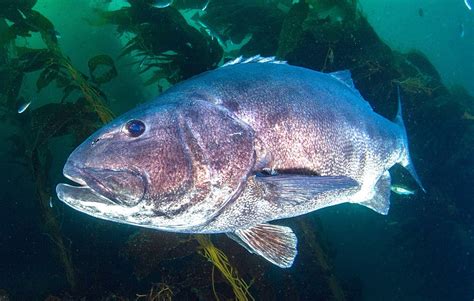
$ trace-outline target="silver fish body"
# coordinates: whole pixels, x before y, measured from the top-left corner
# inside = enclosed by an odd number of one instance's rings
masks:
[[[18,114],[21,114],[25,112],[31,104],[32,102],[33,101],[29,101],[25,103],[21,104],[17,111]]]
[[[174,0],[154,0],[152,4],[151,5],[156,8],[164,8],[168,7],[173,4]]]
[[[392,185],[391,187],[391,191],[399,195],[405,196],[414,195],[415,193],[415,191],[404,186],[400,185]]]
[[[375,113],[354,87],[347,71],[325,74],[258,56],[247,60],[238,59],[218,69],[204,73],[173,87],[154,101],[132,110],[95,133],[72,153],[64,168],[64,175],[81,186],[58,184],[57,190],[58,197],[73,208],[99,218],[168,231],[194,233],[225,233],[248,249],[281,267],[290,267],[296,255],[296,237],[290,228],[266,223],[269,221],[301,215],[322,208],[346,202],[362,204],[382,214],[387,214],[389,208],[390,186],[389,168],[397,163],[402,164],[417,178],[410,161],[406,136],[401,115],[397,115],[394,123]]]

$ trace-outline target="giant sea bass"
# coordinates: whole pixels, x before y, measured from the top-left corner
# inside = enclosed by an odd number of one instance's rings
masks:
[[[400,108],[394,123],[376,114],[355,88],[347,71],[326,74],[286,64],[275,59],[257,56],[245,60],[238,58],[213,71],[206,72],[174,86],[154,100],[130,111],[94,133],[71,154],[64,167],[64,175],[79,185],[58,184],[56,191],[60,200],[75,209],[98,218],[159,230],[188,233],[225,233],[248,250],[281,267],[291,267],[297,252],[297,239],[291,228],[268,223],[275,220],[298,216],[323,208],[347,202],[363,205],[382,214],[388,214],[391,182],[388,169],[398,163],[405,167],[420,184],[410,160],[406,134]]]

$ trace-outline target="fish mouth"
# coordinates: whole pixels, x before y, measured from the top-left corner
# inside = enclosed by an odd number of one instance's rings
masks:
[[[82,167],[76,164],[70,163],[66,163],[63,172],[64,176],[73,182],[78,185],[72,185],[63,183],[57,184],[56,191],[57,195],[60,200],[74,208],[83,207],[82,205],[89,203],[100,203],[106,205],[119,205],[131,207],[139,203],[143,198],[145,194],[147,185],[146,179],[137,172],[130,170],[117,170],[90,168]]]

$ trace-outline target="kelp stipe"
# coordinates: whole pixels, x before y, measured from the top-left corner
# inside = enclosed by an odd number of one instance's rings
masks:
[[[304,234],[305,240],[310,249],[314,254],[321,269],[327,277],[326,278],[327,285],[334,299],[340,301],[346,300],[346,295],[334,272],[332,267],[330,263],[330,257],[326,252],[318,236],[318,232],[320,231],[317,226],[312,220],[308,218],[299,220],[299,225]]]

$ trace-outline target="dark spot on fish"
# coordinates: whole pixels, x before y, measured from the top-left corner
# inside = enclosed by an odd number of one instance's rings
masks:
[[[226,108],[232,112],[234,112],[234,113],[239,111],[239,105],[236,101],[232,100],[228,100],[230,101],[225,101],[224,105],[225,105]]]
[[[233,85],[233,87],[232,87],[238,94],[243,95],[248,95],[249,93],[255,85],[255,84],[248,80],[243,80],[241,83],[240,81],[238,85]]]
[[[205,91],[199,90],[188,93],[187,94],[187,98],[189,98],[191,100],[204,101],[215,104],[216,102],[215,96],[210,94]]]
[[[153,209],[152,212],[153,210],[153,216],[158,217],[163,217],[170,218],[170,216],[164,212],[160,210]]]
[[[200,119],[200,117],[197,111],[195,110],[188,110],[186,113],[186,118],[188,118],[190,122],[195,123],[199,121]]]
[[[95,139],[94,139],[91,144],[92,145],[96,144],[100,139],[99,137]]]
[[[354,147],[354,145],[350,144],[346,144],[343,149],[342,152],[343,152],[344,160],[349,163],[352,157],[355,152]]]
[[[359,165],[361,166],[365,166],[366,164],[367,159],[366,154],[365,152],[361,152],[359,158]]]

